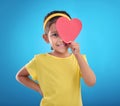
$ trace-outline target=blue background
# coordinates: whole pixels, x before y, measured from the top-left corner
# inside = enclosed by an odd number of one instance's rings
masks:
[[[120,41],[119,43],[120,35],[120,0],[57,0],[0,0],[0,106],[38,106],[41,99],[41,96],[36,92],[23,86],[16,81],[15,76],[19,69],[24,66],[27,62],[33,58],[34,54],[50,52],[50,48],[49,44],[46,44],[42,38],[43,30],[43,26],[42,28],[44,16],[49,12],[53,10],[65,10],[74,18],[79,18],[83,24],[83,28],[80,34],[76,40],[76,42],[79,42],[80,44],[81,53],[86,54],[89,64],[94,71],[96,75],[97,79],[97,84],[93,87],[88,87],[82,80],[82,94],[83,102],[84,106],[120,106],[120,100],[119,102],[120,94]]]

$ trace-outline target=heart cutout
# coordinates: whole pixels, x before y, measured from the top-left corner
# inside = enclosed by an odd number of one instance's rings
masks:
[[[74,18],[70,20],[68,18],[64,17],[60,17],[57,21],[56,24],[56,28],[61,39],[66,43],[70,43],[70,42],[75,40],[75,39],[79,34],[82,28],[82,24],[80,20],[76,18]]]

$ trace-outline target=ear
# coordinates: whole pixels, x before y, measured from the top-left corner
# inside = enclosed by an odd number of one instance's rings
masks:
[[[43,34],[43,38],[48,44],[49,42],[49,40],[47,35],[45,34]]]

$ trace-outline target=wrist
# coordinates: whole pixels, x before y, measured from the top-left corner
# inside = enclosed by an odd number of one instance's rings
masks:
[[[75,49],[71,51],[73,52],[73,54],[77,56],[80,55],[80,51],[76,49]]]
[[[40,92],[40,88],[38,84],[36,84],[37,86],[36,87],[36,91],[39,92]]]
[[[80,52],[75,52],[73,53],[76,57],[81,56]]]
[[[81,59],[82,57],[83,56],[79,53],[75,53],[77,54],[74,54],[77,59]]]

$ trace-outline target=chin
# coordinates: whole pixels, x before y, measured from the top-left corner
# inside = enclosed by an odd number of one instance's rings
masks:
[[[68,52],[67,50],[58,50],[57,52],[60,54],[64,54]]]

